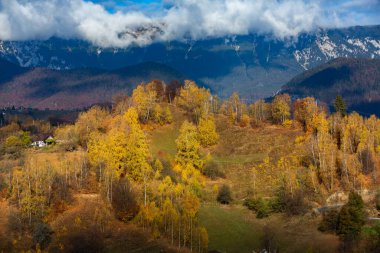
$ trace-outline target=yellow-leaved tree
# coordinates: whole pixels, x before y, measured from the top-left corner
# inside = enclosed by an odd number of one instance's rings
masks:
[[[126,169],[127,174],[134,180],[143,182],[144,186],[144,205],[148,204],[147,203],[147,187],[149,182],[155,175],[154,171],[148,161],[150,155],[146,137],[138,121],[138,113],[134,107],[129,108],[124,117],[130,127],[130,131],[127,137],[125,161]]]
[[[272,103],[271,110],[272,118],[275,123],[284,123],[286,119],[290,118],[290,104],[291,100],[289,95],[287,94],[282,94],[275,96],[275,97]]]
[[[297,99],[294,104],[294,116],[296,120],[300,122],[305,132],[307,131],[311,131],[311,125],[313,118],[319,111],[318,105],[313,97],[308,97],[301,99]]]
[[[105,121],[109,115],[109,114],[106,110],[101,108],[97,106],[96,106],[85,112],[80,113],[76,122],[75,127],[76,132],[79,137],[79,141],[81,145],[86,147],[87,145],[87,141],[89,140],[91,132],[104,132],[106,127],[105,122]]]
[[[198,124],[201,117],[208,116],[210,109],[210,105],[211,95],[210,91],[204,88],[199,88],[194,82],[186,80],[184,87],[181,88],[179,96],[176,98],[178,105],[184,109],[191,117],[194,122]]]
[[[199,140],[202,146],[204,147],[208,147],[217,144],[218,140],[219,140],[219,136],[216,130],[215,122],[214,118],[210,116],[211,117],[205,118],[201,118],[198,127]]]
[[[153,113],[157,100],[157,94],[155,90],[153,89],[149,89],[143,84],[139,84],[133,92],[132,97],[133,105],[136,107],[138,114],[140,120],[145,123],[149,120],[153,118]]]
[[[176,140],[177,151],[176,160],[177,163],[183,166],[190,164],[195,168],[200,169],[203,167],[203,161],[200,156],[199,151],[200,147],[201,147],[200,143],[198,139],[198,134],[197,129],[195,125],[187,121],[185,121],[182,125],[180,129],[180,134]]]

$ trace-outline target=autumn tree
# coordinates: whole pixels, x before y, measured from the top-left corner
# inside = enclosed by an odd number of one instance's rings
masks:
[[[264,122],[269,119],[271,112],[270,104],[265,102],[264,100],[259,100],[254,103],[250,105],[249,109],[249,113],[255,125],[257,125]]]
[[[112,201],[112,187],[114,180],[125,175],[135,181],[143,182],[144,190],[144,199],[146,199],[148,182],[154,173],[148,161],[149,156],[150,156],[145,134],[142,130],[138,120],[138,114],[135,108],[131,106],[121,119],[121,122],[116,121],[115,127],[105,134],[99,133],[93,133],[90,140],[88,150],[90,163],[99,168],[100,181],[105,183],[107,196]]]
[[[98,106],[94,106],[89,110],[85,112],[80,113],[77,120],[75,124],[75,128],[78,136],[79,136],[79,141],[81,145],[85,147],[87,146],[87,141],[89,140],[91,132],[105,132],[106,127],[105,122],[106,119],[109,115],[109,113],[104,109]]]
[[[165,96],[168,103],[172,103],[179,94],[182,86],[183,86],[183,84],[177,80],[172,80],[167,86],[165,90]]]
[[[56,129],[54,135],[57,140],[64,146],[66,150],[74,150],[79,143],[79,136],[77,132],[76,131],[75,126],[71,125],[65,125],[67,126],[63,126]]]
[[[160,80],[153,80],[147,84],[147,90],[155,92],[157,100],[160,102],[162,102],[165,96],[165,90],[166,88],[164,83]]]
[[[112,113],[116,115],[116,114],[123,115],[128,109],[128,108],[132,106],[132,98],[125,94],[116,94],[112,99]]]
[[[210,111],[210,102],[211,96],[210,91],[204,88],[199,88],[194,82],[186,80],[184,87],[181,88],[179,95],[177,98],[177,104],[186,111],[194,122],[195,122],[197,125],[202,117],[207,117]]]
[[[239,94],[236,92],[234,92],[231,96],[228,101],[228,112],[231,118],[231,121],[236,124],[239,122],[242,115],[242,108]]]
[[[180,133],[176,141],[177,150],[176,161],[179,164],[183,166],[190,165],[196,168],[201,169],[203,166],[203,161],[200,157],[199,151],[201,146],[198,137],[197,129],[195,125],[187,121],[185,121],[182,125],[180,129]]]
[[[201,119],[198,126],[199,140],[200,142],[203,147],[208,147],[214,145],[218,142],[219,136],[216,130],[215,122],[213,117],[209,116],[211,117]]]
[[[166,123],[167,124],[169,124],[173,122],[173,116],[171,111],[169,107],[168,106],[166,107],[165,108],[162,113],[162,121]]]
[[[163,114],[162,107],[158,104],[156,104],[154,108],[153,114],[153,118],[152,116],[154,122],[158,124],[162,124],[161,125],[164,123],[163,120]]]
[[[152,87],[148,88],[145,84],[140,84],[134,90],[132,96],[133,105],[134,105],[138,113],[140,121],[144,123],[150,121],[148,120],[152,118],[154,109],[157,101],[158,101],[157,96],[156,90]]]
[[[238,125],[242,122],[242,118],[244,118],[243,123],[244,126],[246,123],[246,118],[249,117],[248,114],[247,105],[241,101],[241,99],[238,93],[234,92],[227,101],[224,102],[221,107],[221,113],[222,113],[229,117],[231,123]]]
[[[311,130],[311,120],[312,122],[314,116],[319,112],[319,109],[317,104],[314,98],[310,97],[307,97],[303,99],[297,99],[294,104],[294,118],[299,122],[300,122],[305,132]]]
[[[309,136],[310,140],[310,145],[312,156],[313,165],[317,168],[317,171],[319,179],[326,188],[331,191],[334,186],[336,178],[336,166],[337,154],[336,145],[333,138],[329,133],[329,126],[324,112],[314,115],[311,121],[310,126],[312,132]]]
[[[151,179],[154,175],[154,173],[151,166],[148,162],[149,150],[145,135],[140,126],[138,120],[138,114],[136,110],[132,106],[127,112],[124,116],[126,120],[130,127],[130,132],[127,137],[126,151],[124,160],[126,168],[126,173],[131,176],[134,180],[143,182],[144,186],[144,205],[148,204],[147,203],[147,190],[148,184]]]
[[[291,100],[289,95],[287,94],[281,94],[276,96],[275,97],[271,106],[271,112],[272,118],[275,123],[284,123],[286,119],[290,118],[290,104]]]

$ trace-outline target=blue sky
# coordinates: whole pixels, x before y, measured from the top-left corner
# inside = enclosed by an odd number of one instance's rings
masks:
[[[141,11],[148,14],[149,13],[158,13],[162,10],[165,5],[164,1],[158,0],[105,0],[92,0],[92,2],[100,4],[104,6],[108,11],[113,12],[118,11],[116,10],[123,11]]]
[[[334,15],[343,20],[350,19],[358,25],[376,24],[380,24],[380,0],[308,0],[308,2],[316,2],[327,15]],[[124,12],[133,11],[140,11],[150,15],[160,15],[167,7],[176,2],[176,0],[107,0],[91,0],[91,1],[102,5],[110,12],[120,11]],[[277,0],[280,1],[287,1],[285,0]]]

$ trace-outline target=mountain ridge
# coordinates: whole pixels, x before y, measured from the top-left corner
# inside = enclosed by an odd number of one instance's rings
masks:
[[[57,70],[38,67],[39,68],[26,68],[20,73],[13,76],[9,79],[0,82],[0,106],[5,107],[14,106],[19,107],[19,106],[43,109],[47,108],[52,109],[79,109],[88,107],[94,104],[110,103],[114,95],[121,93],[129,93],[139,84],[143,82],[148,82],[154,79],[158,79],[167,82],[174,80],[184,80],[184,75],[176,70],[163,64],[148,62],[115,70],[104,70],[92,68],[88,68],[65,70]],[[13,72],[12,68],[6,71]]]
[[[105,69],[117,69],[122,67],[150,61],[161,63],[176,69],[188,77],[200,84],[211,88],[213,92],[224,98],[229,96],[232,92],[237,91],[247,97],[255,99],[267,97],[273,95],[285,84],[295,76],[306,70],[327,62],[338,57],[364,58],[380,58],[380,26],[359,26],[341,29],[320,29],[313,33],[305,33],[300,35],[297,40],[291,41],[276,40],[265,35],[252,34],[241,36],[230,36],[219,38],[212,38],[196,41],[190,40],[155,43],[145,47],[113,48],[101,48],[79,40],[67,40],[52,38],[46,41],[0,42],[0,57],[24,66],[37,66],[55,69],[71,69],[87,67],[93,67]]]
[[[283,93],[288,93],[294,98],[313,96],[331,106],[334,102],[337,95],[341,95],[346,102],[349,110],[354,110],[364,114],[375,114],[380,115],[380,108],[377,106],[380,105],[380,59],[370,59],[360,58],[356,59],[350,58],[337,58],[325,64],[318,66],[295,77],[284,86],[281,91]]]

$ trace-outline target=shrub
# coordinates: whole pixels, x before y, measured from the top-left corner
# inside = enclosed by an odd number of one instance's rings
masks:
[[[51,228],[48,224],[44,223],[37,223],[34,228],[33,231],[33,244],[35,245],[39,245],[40,248],[43,249],[47,247],[51,241],[53,232]]]
[[[283,212],[284,208],[284,203],[282,203],[280,199],[277,197],[272,197],[274,198],[270,198],[268,202],[268,206],[269,206],[272,213],[278,213]]]
[[[257,209],[256,213],[257,211],[256,217],[261,219],[262,218],[268,217],[270,213],[270,209],[268,205],[268,202],[263,200],[264,199],[260,199],[260,201],[258,203]]]
[[[12,135],[6,138],[3,148],[4,148],[3,152],[9,154],[14,158],[19,158],[21,155],[23,150],[27,145],[28,137],[28,133],[24,132],[22,132],[17,135]]]
[[[244,204],[248,209],[256,212],[259,209],[260,203],[262,200],[263,202],[262,198],[256,198],[254,199],[246,199],[244,202]]]
[[[65,252],[70,253],[75,253],[82,252],[93,253],[104,252],[105,245],[104,241],[103,236],[98,230],[89,228],[90,229],[83,229],[75,231],[71,231],[67,235],[63,237],[61,241],[65,248]]]
[[[278,197],[278,208],[283,212],[284,212],[289,215],[301,215],[306,213],[309,207],[305,201],[304,195],[302,191],[300,190],[296,190],[298,191],[293,192],[293,194],[284,191],[280,191]]]
[[[332,209],[323,214],[323,216],[322,220],[320,223],[318,229],[319,230],[322,232],[330,232],[335,233],[337,229],[338,225],[339,216],[339,212],[336,209]]]
[[[257,198],[253,199],[246,199],[244,203],[245,206],[249,209],[255,212],[256,212],[256,217],[259,218],[263,218],[268,217],[270,213],[280,212],[281,208],[279,207],[279,203],[277,198],[272,198],[267,200],[262,198]]]
[[[289,128],[293,125],[293,121],[288,119],[286,120],[282,123],[283,127],[288,128]]]
[[[250,121],[251,121],[250,117],[246,114],[243,114],[240,120],[240,126],[243,127],[248,127],[246,126],[250,125]]]
[[[214,162],[216,161],[210,160],[212,161],[207,162],[204,167],[203,170],[203,174],[208,177],[214,180],[218,178],[225,178],[225,174],[224,173],[221,169],[218,163]]]
[[[365,248],[362,252],[372,252],[370,253],[380,252],[380,222],[376,222],[376,223],[370,226],[367,226],[363,227],[363,234],[363,239],[362,243],[364,244]]]
[[[232,200],[230,187],[226,185],[223,185],[219,190],[218,196],[217,197],[217,201],[222,204],[229,204]]]

